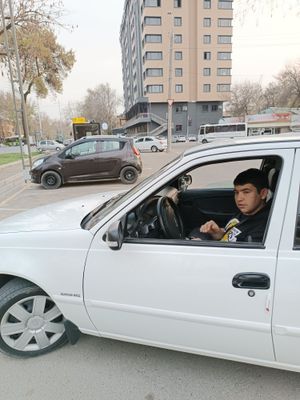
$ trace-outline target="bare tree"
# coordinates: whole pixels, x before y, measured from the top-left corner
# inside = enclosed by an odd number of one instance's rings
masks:
[[[277,75],[276,79],[278,83],[280,90],[280,99],[279,103],[283,106],[294,107],[300,107],[300,60],[298,62],[292,65],[288,65]]]
[[[87,94],[83,102],[81,107],[82,115],[83,116],[90,120],[94,120],[98,122],[107,122],[110,130],[117,125],[117,108],[121,103],[121,99],[117,96],[116,91],[112,89],[108,83],[99,85],[94,89],[88,89]]]
[[[245,82],[233,85],[231,93],[231,99],[228,106],[228,111],[234,116],[243,116],[248,114],[260,112],[262,108],[262,99],[263,93],[262,86],[258,83],[246,81]]]

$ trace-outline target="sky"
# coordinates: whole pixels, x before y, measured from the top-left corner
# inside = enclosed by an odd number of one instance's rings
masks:
[[[72,32],[60,29],[57,33],[58,40],[67,50],[72,48],[75,52],[77,60],[69,76],[64,82],[64,88],[63,93],[55,98],[50,96],[46,99],[39,101],[41,111],[46,113],[53,118],[60,118],[68,102],[82,101],[88,89],[96,87],[100,83],[108,83],[122,97],[122,84],[121,51],[119,41],[119,34],[124,4],[124,0],[112,0],[108,1],[98,0],[63,0],[67,13],[64,22],[77,26]],[[300,16],[293,8],[289,9],[286,2],[295,3],[300,0],[288,0],[284,3],[280,2],[280,9],[276,8],[272,9],[266,5],[256,13],[250,9],[243,13],[238,4],[240,0],[234,0],[234,6],[233,55],[232,78],[233,84],[244,80],[259,81],[264,85],[268,84],[285,65],[300,60]],[[265,4],[265,0],[256,0],[260,4]],[[5,87],[8,91],[10,87],[8,83]]]

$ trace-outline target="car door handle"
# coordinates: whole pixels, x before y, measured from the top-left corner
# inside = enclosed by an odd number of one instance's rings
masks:
[[[259,273],[238,273],[233,277],[232,282],[233,287],[243,289],[261,289],[265,290],[270,288],[270,279],[268,275],[267,274]]]

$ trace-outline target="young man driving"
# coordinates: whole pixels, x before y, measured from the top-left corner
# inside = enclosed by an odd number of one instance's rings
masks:
[[[211,239],[230,242],[242,241],[253,242],[262,242],[269,213],[270,205],[265,203],[268,193],[268,180],[264,172],[258,169],[251,168],[238,174],[234,181],[234,191],[236,204],[240,212],[231,219],[224,228],[218,226],[216,222],[212,220],[207,222],[200,227],[200,235],[195,234],[195,229],[191,235],[192,238],[201,238],[201,234]]]

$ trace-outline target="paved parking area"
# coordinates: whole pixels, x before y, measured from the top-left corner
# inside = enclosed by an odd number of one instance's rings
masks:
[[[56,190],[44,190],[41,185],[34,184],[29,182],[25,184],[21,184],[16,194],[0,202],[0,220],[28,209],[70,198],[80,197],[89,194],[100,193],[105,191],[122,190],[130,189],[133,185],[125,185],[117,181],[104,181],[92,183],[78,183],[65,185]],[[183,151],[193,145],[192,144],[178,144],[174,145],[170,153],[165,152],[149,153],[142,153],[143,169],[143,174],[139,177],[138,182],[147,177],[177,156]],[[0,169],[0,176],[2,181],[12,175],[17,174],[22,174],[22,166],[20,162]]]

